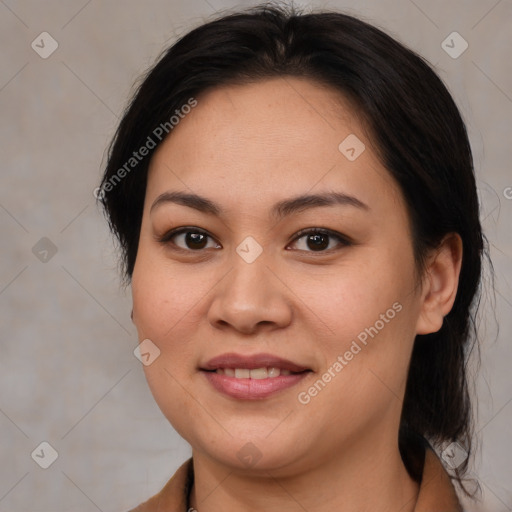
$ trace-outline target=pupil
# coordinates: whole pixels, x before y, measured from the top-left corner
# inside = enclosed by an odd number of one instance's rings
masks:
[[[193,233],[189,232],[186,236],[186,242],[188,246],[192,245],[191,249],[192,248],[197,248],[201,249],[205,245],[204,241],[206,238],[203,234],[199,233]],[[198,243],[200,247],[196,247]],[[204,238],[204,240],[200,239]],[[195,247],[193,246],[196,245]]]
[[[309,242],[313,241],[313,246],[310,246],[310,248],[317,249],[323,249],[327,247],[328,245],[328,236],[324,234],[317,234],[309,235],[308,239],[308,243]]]

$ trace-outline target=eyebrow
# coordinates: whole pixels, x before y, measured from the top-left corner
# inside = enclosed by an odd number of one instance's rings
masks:
[[[271,212],[272,218],[281,219],[292,214],[313,208],[339,205],[346,206],[352,206],[364,210],[371,210],[368,206],[360,200],[353,196],[344,193],[336,192],[329,192],[320,194],[304,194],[281,201],[273,205]],[[159,206],[166,203],[174,203],[189,207],[210,215],[220,216],[226,213],[221,207],[209,199],[193,193],[187,193],[176,191],[168,191],[158,196],[151,206],[150,213]]]

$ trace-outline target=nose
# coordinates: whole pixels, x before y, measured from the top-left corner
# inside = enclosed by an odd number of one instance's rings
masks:
[[[249,264],[235,254],[233,260],[233,268],[227,275],[214,289],[214,296],[208,312],[208,320],[214,328],[226,330],[232,329],[244,334],[254,334],[260,331],[270,331],[285,327],[290,324],[292,317],[292,294],[283,282],[285,280],[277,276],[276,272],[269,268],[262,258]]]

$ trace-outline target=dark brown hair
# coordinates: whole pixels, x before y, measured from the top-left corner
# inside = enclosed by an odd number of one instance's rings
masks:
[[[352,16],[332,11],[301,14],[294,8],[262,5],[244,11],[228,14],[195,28],[168,48],[144,77],[123,117],[110,147],[108,160],[98,196],[106,211],[111,228],[119,240],[125,278],[129,283],[137,254],[149,161],[155,148],[150,149],[148,155],[119,179],[119,171],[148,140],[159,126],[167,126],[172,137],[169,121],[190,99],[209,89],[232,83],[243,83],[278,76],[301,76],[331,86],[355,104],[382,162],[399,185],[408,206],[413,232],[413,248],[419,271],[423,269],[427,250],[436,247],[446,234],[454,232],[462,236],[463,258],[458,291],[454,305],[439,332],[415,337],[401,419],[400,449],[408,470],[418,479],[406,449],[407,441],[419,435],[437,447],[455,440],[471,453],[471,414],[466,365],[475,338],[474,323],[485,238],[482,234],[471,150],[464,122],[449,92],[432,68],[419,56],[377,28]],[[459,483],[467,468],[467,459],[454,473]]]

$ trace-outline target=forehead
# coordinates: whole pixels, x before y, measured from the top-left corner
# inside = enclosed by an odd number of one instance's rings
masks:
[[[234,200],[242,195],[257,199],[268,197],[272,202],[282,196],[302,193],[317,188],[326,189],[342,187],[344,191],[365,196],[360,199],[369,203],[373,192],[394,197],[397,192],[394,182],[377,158],[370,139],[352,104],[336,90],[313,81],[294,77],[280,77],[241,85],[228,85],[209,90],[197,97],[197,106],[180,120],[154,154],[149,169],[147,194],[154,196],[169,187],[189,188],[198,193],[228,194]]]

